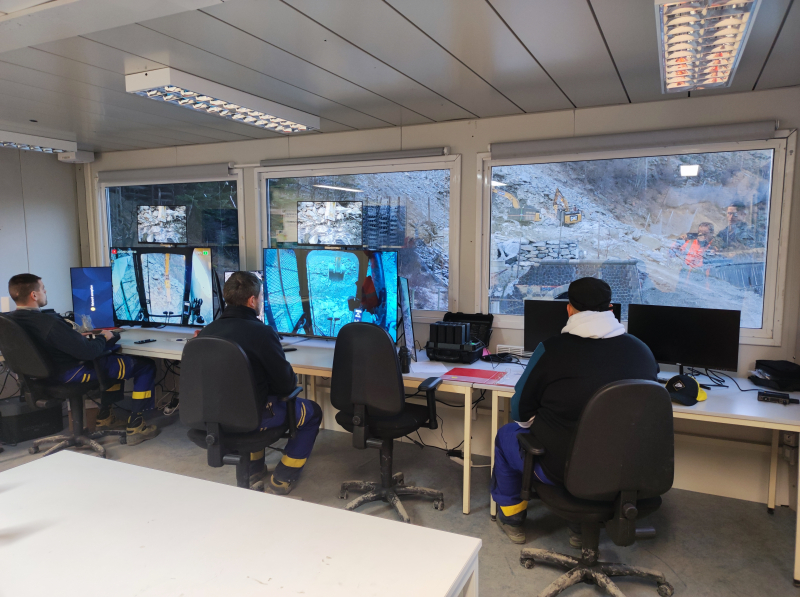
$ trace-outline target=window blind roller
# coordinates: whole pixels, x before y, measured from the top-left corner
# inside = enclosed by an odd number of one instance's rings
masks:
[[[319,156],[262,160],[259,164],[263,167],[268,167],[302,165],[367,161],[443,156],[449,155],[449,147],[431,148],[393,151],[384,152],[349,154],[326,156]]]
[[[234,164],[225,163],[159,168],[106,171],[98,172],[98,179],[101,184],[150,184],[169,183],[181,180],[224,179],[230,175],[230,169]]]

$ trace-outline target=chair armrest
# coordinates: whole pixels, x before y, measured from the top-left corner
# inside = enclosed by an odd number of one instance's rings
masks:
[[[287,416],[289,437],[293,439],[296,437],[297,431],[296,400],[303,388],[301,387],[296,387],[289,395],[280,398],[280,402],[287,402]]]
[[[418,392],[423,390],[426,394],[427,402],[429,413],[429,421],[428,425],[429,429],[437,429],[438,425],[436,409],[436,405],[435,390],[443,381],[441,377],[429,377],[418,386]]]
[[[518,433],[517,437],[520,447],[524,452],[523,476],[522,483],[522,490],[520,496],[522,500],[526,501],[531,498],[531,486],[533,475],[534,461],[534,457],[544,455],[546,451],[544,447],[535,436],[529,433]]]

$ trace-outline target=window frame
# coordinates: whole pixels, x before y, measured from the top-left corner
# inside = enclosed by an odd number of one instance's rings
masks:
[[[95,176],[95,184],[96,190],[92,213],[86,214],[94,224],[91,228],[96,230],[96,234],[90,234],[90,249],[93,266],[110,266],[110,216],[108,212],[108,202],[106,190],[110,188],[129,186],[141,186],[231,181],[237,182],[237,214],[239,230],[239,259],[240,267],[246,263],[245,227],[245,211],[243,207],[244,195],[243,174],[241,168],[237,168],[227,177],[200,177],[180,178],[154,181],[149,179],[132,179],[121,182],[107,183],[101,183]]]
[[[450,170],[449,227],[448,249],[449,256],[448,305],[449,311],[458,312],[459,296],[461,180],[461,156],[457,154],[443,156],[331,163],[324,164],[265,167],[256,168],[254,174],[258,200],[257,205],[260,224],[257,228],[256,246],[261,248],[257,257],[258,268],[263,268],[263,248],[269,248],[269,213],[266,180],[271,179],[342,175],[352,175],[433,170]],[[411,311],[414,323],[431,323],[441,320],[445,311],[415,310]]]
[[[488,153],[478,154],[478,195],[481,199],[480,236],[480,252],[477,275],[481,281],[480,294],[475,303],[482,313],[489,313],[489,297],[491,229],[491,168],[499,166],[529,165],[546,163],[644,157],[770,149],[774,150],[770,203],[762,329],[740,328],[740,344],[770,346],[780,346],[784,313],[784,299],[787,275],[786,263],[788,254],[789,222],[793,181],[796,132],[776,131],[776,138],[766,140],[662,147],[658,148],[613,150],[496,160]],[[494,327],[523,330],[523,317],[518,315],[504,315],[494,314]]]

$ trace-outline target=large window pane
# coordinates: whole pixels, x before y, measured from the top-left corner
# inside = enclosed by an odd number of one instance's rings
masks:
[[[505,166],[492,168],[490,281],[489,288],[490,312],[500,314],[522,314],[525,298],[552,298],[564,293],[572,280],[584,276],[601,277],[611,284],[614,301],[623,304],[623,318],[627,317],[627,304],[634,303],[742,310],[742,327],[761,329],[762,325],[773,150],[755,150]]]
[[[308,218],[309,202],[361,202],[363,207],[361,243],[363,247],[376,250],[398,250],[398,275],[409,278],[413,309],[448,311],[450,175],[449,169],[348,175],[271,179],[267,180],[267,198],[269,218],[268,246],[275,248],[298,246],[297,204],[303,201],[304,217]],[[324,244],[323,239],[330,237],[333,243],[337,240],[325,220],[325,210],[319,209],[319,221],[310,226],[304,222],[302,243]]]

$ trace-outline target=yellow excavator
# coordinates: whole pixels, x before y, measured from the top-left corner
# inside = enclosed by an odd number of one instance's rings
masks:
[[[520,210],[516,216],[512,214],[511,217],[515,217],[531,221],[538,222],[541,220],[541,214],[537,211],[532,211],[527,207],[525,211],[530,211],[530,213],[524,213],[520,208],[520,202],[514,195],[506,191],[501,190],[493,186],[491,191],[504,197],[510,201],[514,209]]]
[[[582,221],[582,212],[576,208],[570,209],[568,202],[557,187],[553,199],[553,206],[556,216],[556,218],[560,224],[567,225],[572,225]]]

